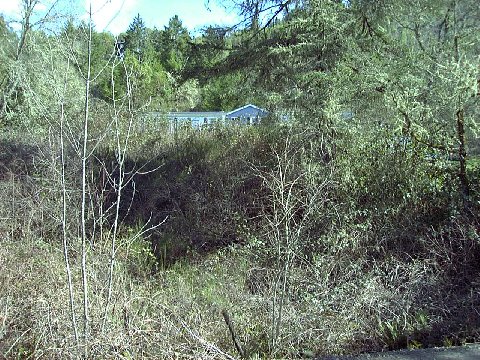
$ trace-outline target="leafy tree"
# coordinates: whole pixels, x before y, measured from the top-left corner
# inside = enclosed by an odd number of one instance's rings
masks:
[[[158,110],[164,108],[165,100],[168,95],[171,91],[171,82],[169,76],[164,70],[162,65],[151,48],[143,54],[141,59],[133,52],[127,50],[122,58],[116,58],[107,72],[109,77],[105,79],[106,81],[101,83],[102,91],[110,102],[114,96],[116,100],[123,100],[129,91],[133,107],[136,109],[147,106]],[[112,93],[115,88],[115,94]]]
[[[245,86],[246,82],[245,76],[240,72],[235,73],[213,77],[205,83],[202,89],[202,99],[201,108],[209,110],[224,110],[237,108],[248,103],[254,103],[256,102],[252,97],[249,86]]]
[[[475,128],[476,104],[478,104],[477,87],[479,62],[478,57],[478,20],[480,16],[478,6],[472,1],[409,1],[397,2],[383,1],[380,5],[369,2],[352,2],[352,12],[360,16],[363,35],[355,44],[348,66],[352,68],[350,80],[363,85],[356,90],[377,92],[382,103],[386,104],[388,112],[398,126],[399,132],[410,139],[412,143],[423,147],[430,153],[438,151],[458,159],[458,177],[459,189],[464,205],[468,206],[471,187],[467,172],[467,140],[466,135],[471,127]],[[362,94],[357,92],[354,98],[359,98]]]
[[[90,66],[91,76],[94,80],[91,85],[91,94],[95,97],[110,101],[112,97],[110,82],[111,82],[111,71],[114,61],[118,57],[115,46],[116,40],[113,35],[107,32],[98,33],[93,28],[92,33],[92,39]],[[71,60],[76,66],[79,72],[79,76],[85,78],[87,72],[88,60],[84,55],[87,51],[88,37],[88,25],[83,22],[77,25],[71,19],[65,25],[60,36],[63,42],[69,49],[67,53]]]
[[[200,98],[201,96],[198,81],[194,79],[191,79],[184,82],[180,85],[175,87],[173,94],[172,104],[171,108],[177,110],[192,110],[196,108],[200,102]]]
[[[4,40],[0,45],[0,119],[4,124],[13,125],[31,125],[39,122],[44,123],[46,119],[51,119],[50,114],[58,105],[57,90],[61,88],[65,74],[71,75],[72,88],[78,90],[77,76],[71,73],[73,68],[67,66],[66,57],[70,50],[68,46],[58,37],[51,33],[46,34],[43,27],[55,17],[55,7],[61,3],[56,1],[43,17],[39,14],[39,1],[22,1],[22,29],[16,33],[9,29],[2,17],[0,23],[0,31]],[[70,104],[76,106],[77,96],[72,96]]]
[[[0,89],[2,89],[0,93],[0,120],[4,119],[8,112],[15,106],[14,95],[15,87],[11,82],[11,73],[15,50],[13,44],[17,43],[15,35],[5,22],[4,18],[0,15],[0,35],[4,40],[0,45]]]
[[[227,56],[230,49],[228,42],[230,38],[228,35],[228,29],[220,27],[214,27],[210,26],[203,30],[201,35],[191,41],[190,56],[183,72],[183,77],[186,78],[196,77],[202,84],[218,74],[218,64],[222,62]]]
[[[111,92],[105,92],[105,89],[108,88],[107,84],[109,84],[111,80],[111,68],[117,57],[115,50],[115,38],[109,33],[104,32],[100,33],[94,32],[92,35],[91,68],[92,78],[96,80],[92,85],[92,95],[98,97],[105,99],[111,98]]]
[[[405,137],[413,147],[424,149],[423,155],[440,151],[458,159],[458,174],[459,192],[466,203],[472,188],[467,173],[467,134],[476,129],[475,119],[478,105],[478,31],[479,9],[474,1],[419,1],[415,0],[395,1],[325,1],[313,0],[308,2],[272,1],[241,1],[242,8],[252,11],[274,9],[272,17],[266,20],[261,31],[255,30],[247,31],[239,38],[241,46],[235,47],[219,67],[221,73],[233,70],[248,71],[252,92],[259,88],[275,104],[294,110],[296,119],[330,139],[330,146],[333,151],[337,130],[338,114],[348,112],[375,126],[379,124],[391,127],[390,137]],[[282,19],[277,15],[291,7]]]

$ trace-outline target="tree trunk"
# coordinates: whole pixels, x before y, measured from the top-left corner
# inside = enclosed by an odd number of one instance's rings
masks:
[[[464,208],[467,209],[469,204],[470,188],[466,167],[467,156],[465,142],[465,128],[464,109],[459,109],[456,113],[457,136],[458,144],[459,168],[458,177],[460,185],[460,194],[461,192]]]

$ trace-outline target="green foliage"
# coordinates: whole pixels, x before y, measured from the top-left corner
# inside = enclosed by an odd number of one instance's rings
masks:
[[[134,53],[127,50],[123,63],[118,65],[122,71],[123,78],[119,82],[126,84],[128,79],[133,96],[133,105],[135,108],[142,107],[150,103],[153,98],[154,100],[153,106],[161,108],[162,101],[170,86],[170,81],[161,64],[152,52],[147,52],[140,61]]]
[[[424,347],[420,340],[415,338],[415,336],[419,336],[422,332],[430,331],[428,326],[429,322],[428,316],[424,311],[419,311],[413,315],[405,314],[404,313],[402,318],[397,318],[393,320],[383,323],[380,321],[379,326],[379,330],[382,334],[384,338],[385,344],[388,348],[392,350],[400,348],[418,349]]]
[[[232,109],[238,108],[246,103],[252,103],[255,101],[247,101],[245,96],[240,95],[241,90],[244,86],[244,80],[241,74],[232,74],[219,77],[215,77],[207,81],[204,85],[201,92],[202,101],[200,107],[204,109],[211,109],[215,110]]]
[[[183,25],[181,21],[177,15],[176,15],[170,19],[168,24],[162,32],[158,33],[156,41],[156,49],[162,59],[162,63],[166,70],[174,74],[179,74],[183,71],[190,56],[190,43],[191,39],[187,29]]]
[[[141,231],[141,227],[127,227],[124,231],[123,237],[118,243],[121,250],[120,258],[124,257],[123,261],[127,267],[129,272],[140,278],[144,277],[147,278],[153,273],[158,270],[158,263],[153,249],[150,242],[142,236],[138,236]]]
[[[125,43],[126,49],[130,50],[130,52],[134,54],[134,56],[140,60],[142,60],[144,56],[147,45],[147,34],[146,27],[139,13],[133,20],[128,29],[125,36]]]

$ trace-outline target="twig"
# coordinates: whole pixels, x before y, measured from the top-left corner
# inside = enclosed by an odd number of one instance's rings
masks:
[[[7,358],[7,356],[10,352],[20,340],[25,334],[31,330],[30,328],[26,330],[14,341],[14,342],[3,356],[6,358]]]
[[[83,320],[84,322],[83,337],[84,342],[83,347],[84,352],[83,355],[84,359],[88,359],[89,322],[88,299],[87,261],[87,249],[86,242],[87,238],[86,227],[86,206],[87,176],[86,171],[88,155],[88,151],[87,147],[88,143],[89,104],[90,89],[91,71],[92,36],[92,29],[93,25],[92,20],[92,8],[90,2],[89,21],[88,55],[86,84],[85,91],[85,103],[84,110],[85,112],[83,128],[83,141],[82,164],[82,192],[81,215],[81,231],[82,253],[82,258],[81,262],[82,272],[83,300]]]
[[[240,343],[237,338],[234,329],[233,324],[227,312],[224,308],[221,313],[227,325],[233,341],[236,348],[241,357],[242,358],[246,358],[246,356],[245,352],[242,348]]]
[[[194,339],[207,349],[215,352],[221,355],[230,360],[234,360],[236,359],[232,356],[224,352],[216,346],[213,344],[207,341],[201,337],[188,327],[186,323],[182,320],[178,319],[180,323],[187,333]]]

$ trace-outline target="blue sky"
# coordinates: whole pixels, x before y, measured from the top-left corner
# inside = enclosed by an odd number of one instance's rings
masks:
[[[162,29],[174,15],[178,15],[189,31],[193,32],[207,25],[233,25],[239,21],[233,10],[225,7],[220,0],[62,0],[59,9],[67,9],[80,19],[87,19],[86,10],[92,2],[93,18],[97,31],[109,31],[116,35],[126,30],[134,17],[139,13],[148,27]],[[0,0],[0,12],[8,20],[18,20],[21,13],[21,0]],[[55,0],[39,0],[36,7],[37,13],[43,13]],[[10,26],[14,28],[18,27],[18,23],[12,22]]]
[[[99,6],[103,0],[94,0],[92,3],[95,13],[93,18],[98,30],[105,28],[115,34],[126,30],[133,18],[138,12],[145,22],[147,26],[151,28],[155,27],[160,28],[168,24],[168,20],[176,14],[182,21],[184,26],[193,31],[209,24],[230,25],[234,24],[237,20],[236,16],[215,0],[210,0],[207,8],[207,1],[203,0],[111,0],[102,9]],[[84,0],[86,4],[90,0]],[[118,16],[114,16],[118,11]]]

